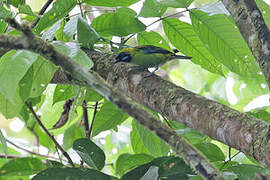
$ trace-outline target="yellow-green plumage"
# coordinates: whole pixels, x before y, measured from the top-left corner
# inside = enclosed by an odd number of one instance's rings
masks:
[[[142,68],[157,67],[173,59],[178,59],[176,58],[183,59],[191,59],[191,57],[185,56],[180,56],[165,49],[158,47],[150,45],[145,45],[147,46],[140,46],[132,48],[126,48],[122,49],[116,58],[116,62],[127,62],[135,64]]]

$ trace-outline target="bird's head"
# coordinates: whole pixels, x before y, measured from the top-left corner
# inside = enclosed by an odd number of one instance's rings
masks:
[[[126,48],[122,49],[118,55],[116,57],[114,63],[123,62],[130,62],[132,58],[131,59],[132,48]]]

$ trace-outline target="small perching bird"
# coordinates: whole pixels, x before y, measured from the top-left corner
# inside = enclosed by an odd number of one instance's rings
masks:
[[[136,65],[140,68],[145,69],[153,67],[155,67],[154,73],[158,68],[158,67],[173,59],[191,59],[191,57],[187,56],[176,55],[176,54],[170,51],[160,47],[158,47],[151,45],[146,45],[144,46],[140,46],[132,48],[126,48],[122,49],[118,55],[116,57],[115,63],[122,62],[126,62],[131,63]]]

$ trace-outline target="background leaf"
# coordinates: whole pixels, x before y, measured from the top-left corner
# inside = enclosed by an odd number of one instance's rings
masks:
[[[130,6],[130,5],[135,3],[139,1],[140,0],[109,0],[111,1],[105,0],[84,0],[82,1],[89,5],[96,6],[103,6],[110,7],[125,6]]]

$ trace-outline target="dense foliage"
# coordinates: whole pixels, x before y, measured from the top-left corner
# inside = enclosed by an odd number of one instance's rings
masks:
[[[0,156],[0,179],[93,179],[136,179],[203,179],[196,172],[186,165],[183,159],[175,154],[166,143],[145,127],[141,125],[90,88],[69,84],[50,84],[51,80],[58,68],[39,54],[24,50],[11,50],[0,56],[0,112],[3,116],[0,120]],[[221,2],[194,0],[90,0],[56,0],[43,14],[39,14],[41,7],[33,2],[26,2],[22,0],[0,0],[0,33],[12,35],[21,34],[18,30],[12,28],[5,22],[5,18],[15,16],[20,21],[26,21],[33,24],[33,33],[52,43],[58,51],[67,55],[80,65],[90,69],[95,64],[80,47],[95,49],[109,54],[116,52],[125,44],[132,46],[143,45],[154,45],[170,50],[176,48],[180,53],[192,57],[192,62],[184,62],[174,61],[166,64],[158,74],[166,72],[167,80],[198,94],[209,98],[242,112],[247,112],[251,115],[266,121],[270,120],[268,102],[262,100],[269,91],[263,75],[253,56],[230,15]],[[270,174],[269,170],[262,166],[252,158],[181,124],[167,119],[155,112],[151,112],[160,120],[167,123],[205,155],[207,159],[225,174],[227,178],[252,179],[255,173]],[[24,102],[31,104],[43,124],[58,141],[64,150],[69,154],[76,166],[71,167],[65,157],[59,153],[54,142],[44,131],[37,122],[34,115]],[[270,6],[262,0],[256,0],[257,4],[265,16],[266,23],[270,25]],[[90,139],[86,137],[84,125],[85,108],[92,127]],[[15,132],[8,128],[8,123],[23,120],[24,126],[19,132]],[[67,115],[65,121],[57,122],[62,115]]]

